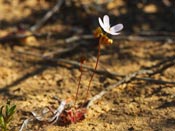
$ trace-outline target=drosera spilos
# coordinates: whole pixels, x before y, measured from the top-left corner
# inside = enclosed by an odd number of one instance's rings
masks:
[[[92,80],[95,74],[95,72],[93,72],[90,78],[87,89],[85,101],[82,103],[77,103],[79,91],[82,75],[82,66],[84,63],[84,59],[81,59],[80,62],[80,75],[77,88],[75,97],[74,102],[73,104],[69,104],[73,101],[69,99],[61,101],[59,107],[54,111],[50,108],[48,107],[43,110],[41,115],[36,114],[38,113],[32,112],[32,113],[35,119],[42,122],[47,123],[57,124],[63,126],[64,126],[82,121],[86,117],[88,105],[89,99],[88,101],[90,88],[92,81]],[[121,34],[118,32],[121,31],[123,28],[123,24],[118,24],[111,27],[110,24],[110,20],[108,15],[104,15],[103,20],[100,18],[98,18],[99,23],[100,27],[99,27],[93,32],[94,36],[94,37],[99,39],[98,46],[98,50],[96,63],[94,69],[97,70],[97,68],[99,61],[100,55],[101,45],[111,45],[113,42],[114,41],[110,38],[109,38],[107,34],[113,35],[117,35]],[[33,119],[29,119],[24,121],[20,129],[20,131],[22,131],[27,125],[28,121],[34,120]],[[50,111],[52,114],[52,116],[48,118],[48,116],[45,120],[45,114],[49,113]],[[104,32],[102,30],[103,28]]]
[[[82,72],[82,64],[84,63],[83,59],[81,62],[80,60],[80,72],[81,72],[77,89],[74,106],[71,108],[67,110],[63,111],[62,116],[61,115],[62,121],[65,117],[66,118],[64,122],[66,123],[64,124],[69,124],[78,122],[84,119],[87,112],[87,108],[89,93],[92,80],[95,74],[95,72],[93,72],[90,78],[86,94],[86,98],[83,104],[80,104],[77,108],[76,103],[78,96],[79,88],[81,80]],[[111,27],[110,26],[110,22],[108,14],[103,17],[103,22],[100,17],[98,20],[101,27],[98,27],[94,32],[94,34],[95,38],[99,38],[98,49],[97,59],[96,61],[95,68],[94,68],[96,72],[98,64],[99,61],[101,45],[109,45],[113,43],[113,40],[108,37],[107,34],[106,33],[108,33],[109,34],[113,35],[117,35],[121,34],[118,32],[121,31],[123,28],[123,24],[118,24]],[[101,29],[102,27],[102,29],[106,32],[105,34]]]
[[[103,17],[103,21],[100,17],[98,18],[99,24],[102,27],[100,28],[99,26],[94,32],[94,36],[95,38],[99,38],[98,48],[98,52],[97,57],[96,64],[94,69],[97,70],[97,68],[99,61],[100,55],[101,45],[111,45],[113,42],[113,40],[108,37],[107,34],[105,34],[107,33],[112,35],[117,35],[121,34],[118,32],[121,31],[123,28],[123,24],[118,24],[111,27],[110,24],[110,20],[108,15],[104,15]],[[89,82],[87,91],[86,96],[86,100],[88,99],[89,93],[90,88],[92,80],[95,74],[95,72],[92,73],[92,74]],[[103,33],[102,29],[103,29],[106,33],[105,33]]]

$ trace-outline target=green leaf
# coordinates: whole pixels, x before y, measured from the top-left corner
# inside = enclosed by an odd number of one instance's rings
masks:
[[[2,114],[0,114],[0,126],[3,128],[5,126],[5,122]]]
[[[9,116],[11,116],[15,113],[16,105],[13,105],[9,110]]]
[[[16,105],[11,106],[13,107],[8,107],[8,109],[6,119],[6,123],[9,123],[12,119],[14,112],[15,114]]]
[[[0,109],[0,127],[2,130],[3,131],[7,131],[9,124],[13,117],[14,112],[15,114],[16,105],[11,106],[10,104],[10,100],[9,102],[8,100],[5,106],[5,110],[3,112],[4,107],[3,105]]]
[[[9,106],[11,105],[6,104],[6,117],[10,116],[9,115],[9,111],[10,107]]]

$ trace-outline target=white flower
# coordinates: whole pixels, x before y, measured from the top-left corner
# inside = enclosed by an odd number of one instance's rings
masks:
[[[108,14],[107,16],[106,14],[103,18],[103,22],[102,19],[99,17],[98,21],[99,19],[99,23],[103,30],[108,33],[112,35],[118,35],[121,33],[118,33],[119,31],[123,29],[123,24],[118,24],[111,27],[110,26],[110,22]]]

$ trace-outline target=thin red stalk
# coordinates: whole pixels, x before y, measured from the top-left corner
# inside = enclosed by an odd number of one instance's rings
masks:
[[[98,51],[96,64],[94,70],[95,70],[92,74],[89,82],[86,96],[86,101],[88,97],[89,96],[89,92],[92,81],[93,78],[95,74],[95,72],[97,68],[99,62],[100,52],[100,45],[101,41],[100,39],[98,46]]]
[[[75,107],[76,105],[76,103],[78,98],[78,94],[80,86],[80,84],[82,76],[82,66],[83,62],[81,60],[80,65],[80,75],[77,89],[76,94],[74,105]]]

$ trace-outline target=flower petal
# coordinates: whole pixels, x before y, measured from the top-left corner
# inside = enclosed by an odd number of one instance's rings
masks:
[[[107,27],[103,28],[104,31],[110,34],[111,33],[110,28],[111,27],[108,28]]]
[[[113,32],[109,32],[109,34],[114,35],[119,35],[120,33]]]
[[[104,28],[104,23],[103,23],[101,18],[100,17],[98,18],[100,26],[104,29],[105,27]]]
[[[111,27],[110,30],[111,33],[115,33],[118,32],[123,29],[123,24],[118,24],[116,25]]]
[[[110,16],[106,15],[103,17],[103,21],[105,28],[108,28],[109,30],[110,26],[109,17]]]

